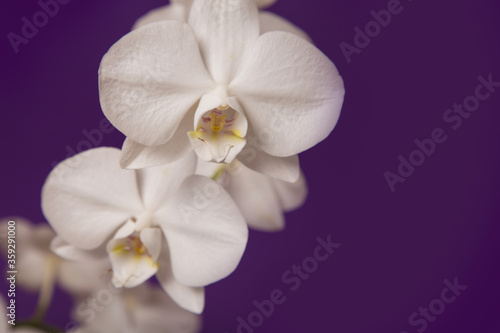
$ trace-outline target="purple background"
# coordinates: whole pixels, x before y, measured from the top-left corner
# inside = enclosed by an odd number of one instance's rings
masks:
[[[345,81],[346,97],[340,121],[328,139],[301,155],[301,162],[310,187],[310,194],[305,206],[287,216],[287,227],[284,232],[272,234],[251,232],[247,250],[237,271],[227,279],[207,288],[204,332],[236,332],[237,316],[247,317],[255,309],[252,302],[268,299],[272,289],[282,289],[288,298],[255,332],[332,332],[355,333],[418,332],[407,321],[411,314],[440,296],[444,279],[457,280],[469,288],[427,327],[426,332],[500,332],[499,208],[500,92],[493,93],[455,132],[441,119],[445,110],[474,92],[478,76],[492,74],[495,81],[500,81],[500,7],[495,0],[403,0],[404,10],[348,64],[338,45],[343,41],[352,44],[355,26],[362,27],[371,20],[370,11],[387,8],[387,1],[320,1],[280,0],[271,10],[287,18],[307,31],[320,49],[334,61]],[[81,130],[96,129],[103,116],[98,101],[97,71],[102,56],[115,41],[128,32],[134,21],[148,10],[166,3],[160,0],[72,1],[61,7],[58,14],[15,54],[6,37],[8,32],[20,33],[23,15],[30,18],[39,8],[35,0],[1,1],[0,6],[1,46],[1,146],[2,184],[0,192],[1,216],[17,214],[35,221],[43,221],[40,205],[40,189],[54,162],[67,157],[67,146],[73,149],[85,138]],[[416,147],[413,140],[428,138],[432,129],[444,128],[449,139],[437,147],[436,152],[392,193],[383,176],[384,171],[396,172],[399,154],[407,157]],[[291,291],[281,278],[284,272],[313,253],[317,237],[328,237],[343,245],[305,281],[297,291]],[[48,318],[51,323],[61,326],[68,320],[69,298],[59,292]],[[124,137],[117,131],[105,136],[101,145],[120,147]],[[25,303],[18,314],[27,316],[33,311],[36,296],[25,295],[20,298]]]

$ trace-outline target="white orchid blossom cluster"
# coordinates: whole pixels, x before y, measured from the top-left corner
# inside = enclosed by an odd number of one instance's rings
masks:
[[[249,227],[262,231],[278,231],[284,228],[284,213],[302,206],[307,194],[306,183],[299,165],[298,155],[326,138],[336,125],[342,107],[344,92],[343,81],[332,61],[316,48],[304,32],[280,16],[258,9],[273,4],[273,0],[172,0],[170,5],[153,10],[138,20],[131,31],[115,43],[103,57],[99,70],[99,92],[102,109],[109,121],[126,136],[122,149],[102,147],[85,151],[62,162],[52,170],[42,189],[42,210],[56,236],[44,227],[32,228],[43,235],[42,247],[28,256],[33,268],[48,272],[27,277],[26,285],[36,286],[44,281],[28,281],[45,274],[79,296],[80,301],[103,286],[103,274],[120,294],[114,297],[103,312],[86,321],[81,307],[74,311],[82,332],[195,332],[199,330],[199,316],[204,307],[204,287],[225,278],[236,269],[245,250]],[[146,283],[155,276],[159,287]],[[71,266],[71,261],[83,262],[85,266]]]
[[[53,251],[56,247],[63,254],[82,259],[89,254],[71,252],[47,224],[35,224],[22,217],[11,217],[0,220],[0,230],[7,230],[10,221],[15,221],[17,253],[16,260],[16,268],[19,273],[16,277],[16,283],[18,287],[30,292],[39,291],[38,305],[32,318],[28,320],[14,322],[11,318],[4,315],[0,317],[0,333],[16,332],[37,333],[63,331],[40,323],[49,307],[53,291],[56,284],[72,295],[76,303],[72,316],[74,320],[69,322],[64,333],[101,333],[118,332],[122,333],[155,332],[191,333],[198,332],[201,325],[200,317],[180,307],[157,287],[144,284],[137,288],[122,290],[113,286],[109,272],[110,265],[108,260],[72,261],[57,256]],[[0,241],[2,253],[7,257],[7,235],[0,232]],[[0,295],[0,307],[7,308],[7,302]],[[24,305],[18,301],[17,307]]]

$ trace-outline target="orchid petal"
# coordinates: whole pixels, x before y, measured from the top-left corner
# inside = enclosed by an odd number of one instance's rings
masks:
[[[259,35],[259,25],[257,7],[253,0],[241,0],[237,1],[219,0],[195,0],[192,5],[188,21],[189,24],[193,29],[199,42],[201,52],[204,62],[215,81],[220,84],[227,84],[233,76],[240,63],[244,53],[248,52],[249,48]]]
[[[304,176],[301,172],[299,179],[295,182],[291,183],[275,179],[272,179],[274,187],[278,195],[281,206],[285,212],[291,211],[296,209],[302,205],[305,201],[308,193],[307,184]]]
[[[9,328],[7,320],[7,318],[5,315],[1,315],[3,316],[0,316],[0,331],[3,332],[9,332]],[[4,309],[7,307],[2,296],[0,296],[0,308]]]
[[[120,167],[128,169],[139,169],[158,166],[168,164],[176,161],[183,156],[189,153],[192,149],[190,142],[186,137],[186,132],[178,130],[175,136],[170,139],[167,143],[156,146],[149,146],[143,145],[129,138],[125,139],[122,149],[122,153],[120,161]]]
[[[17,283],[27,289],[33,291],[39,290],[42,285],[42,277],[45,270],[49,268],[49,261],[51,256],[56,257],[52,254],[48,252],[38,250],[32,247],[30,248],[24,248],[19,245],[24,243],[18,243],[19,252],[16,268],[22,273],[17,276]]]
[[[120,165],[122,168],[133,169],[139,169],[168,164],[178,160],[190,152],[193,149],[186,135],[192,128],[192,121],[195,108],[192,108],[192,110],[188,112],[169,141],[161,145],[155,146],[151,146],[143,145],[135,141],[130,138],[126,138],[123,145],[120,160]]]
[[[157,333],[161,332],[174,333],[194,333],[200,331],[201,323],[200,316],[181,308],[167,295],[156,287],[149,286],[144,284],[135,289],[134,299],[137,303],[134,309],[134,321],[136,324],[137,332]]]
[[[131,314],[127,308],[129,305],[126,298],[126,293],[129,291],[134,291],[138,288],[124,290],[120,293],[116,293],[106,305],[98,308],[101,311],[96,311],[92,317],[88,317],[87,312],[82,310],[85,307],[79,306],[72,317],[83,324],[76,330],[71,330],[67,332],[90,333],[138,333],[134,329],[134,318],[131,318]],[[90,297],[97,297],[99,293],[95,293]]]
[[[233,164],[225,165],[227,164],[222,164],[210,162],[207,162],[201,159],[198,159],[195,174],[197,175],[201,175],[212,179],[215,180],[220,176],[220,173],[224,172],[227,168],[228,167],[232,165]]]
[[[210,145],[203,139],[197,136],[196,132],[192,131],[188,133],[188,137],[195,152],[199,158],[205,161],[211,161],[212,159],[212,151]]]
[[[161,246],[163,238],[163,234],[159,228],[146,228],[140,232],[140,239],[151,255],[151,258],[155,264],[157,262],[161,251]]]
[[[266,8],[274,4],[277,0],[255,0],[256,4],[257,4],[258,8]]]
[[[262,231],[274,231],[281,230],[285,227],[284,219],[279,198],[274,188],[273,179],[251,170],[240,163],[232,167],[232,175],[226,189],[238,206],[245,219],[249,226]]]
[[[326,138],[333,129],[339,117],[344,95],[343,81],[334,64],[318,49],[303,39],[289,33],[275,31],[261,35],[246,54],[239,72],[229,87],[245,110],[247,118],[255,132],[267,131],[270,138],[261,144],[261,148],[270,155],[284,157],[297,154],[313,146]]]
[[[213,88],[214,84],[206,70],[200,55],[196,38],[189,26],[180,22],[172,21],[163,21],[149,24],[126,35],[114,44],[103,58],[99,69],[99,88],[101,105],[104,113],[111,123],[132,140],[145,145],[160,145],[166,143],[174,134],[184,116],[203,94]]]
[[[163,243],[165,250],[160,256],[158,272],[156,276],[162,287],[175,303],[184,309],[199,314],[203,312],[205,300],[204,288],[200,287],[190,287],[183,284],[176,280],[173,274],[171,264],[170,255],[167,249],[166,243]]]
[[[62,162],[49,174],[42,190],[42,209],[49,222],[59,236],[67,242],[74,246],[84,250],[94,249],[98,247],[122,224],[126,221],[135,213],[142,211],[141,201],[138,196],[134,172],[120,169],[118,162],[120,151],[114,148],[103,148],[94,149],[81,153]]]
[[[173,163],[161,166],[135,170],[139,192],[145,207],[149,212],[153,212],[158,208],[167,202],[172,199],[183,180],[194,173],[196,167],[197,159],[195,154],[191,152],[181,159]]]
[[[52,241],[50,245],[50,249],[58,256],[69,261],[82,262],[96,261],[108,258],[105,252],[105,248],[102,246],[99,248],[92,250],[82,250],[73,246],[69,244],[60,237],[56,236]]]
[[[31,250],[48,252],[52,240],[55,236],[55,234],[51,227],[46,223],[42,223],[36,224],[25,218],[18,216],[12,216],[10,217],[0,219],[0,238],[5,240],[5,242],[1,241],[2,249],[6,255],[8,254],[7,241],[7,233],[9,221],[14,221],[16,230],[16,243],[21,244],[22,249],[27,248]],[[18,265],[19,263],[19,257],[18,259]]]
[[[185,180],[178,191],[175,204],[166,207],[157,212],[157,222],[165,234],[170,251],[173,272],[176,279],[184,284],[195,287],[207,285],[223,278],[232,273],[237,266],[244,252],[248,236],[247,226],[236,205],[221,186],[208,178],[201,176],[191,176]]]
[[[106,273],[110,267],[108,258],[106,256],[106,260],[84,262],[62,261],[59,266],[59,270],[58,281],[61,286],[62,287],[69,292],[85,296],[104,286],[106,281]]]
[[[88,320],[86,311],[76,311],[75,319],[85,323],[79,327],[78,332],[85,333],[99,333],[103,332],[110,333],[192,333],[199,332],[201,317],[178,307],[159,287],[143,284],[136,288],[124,290],[114,296],[111,302],[107,303],[101,308],[97,312],[93,320]]]
[[[306,40],[307,41],[311,42],[310,38],[304,31],[293,24],[284,18],[271,12],[265,11],[260,11],[259,14],[260,30],[260,34],[272,31],[283,31],[291,33]]]
[[[287,157],[278,157],[270,155],[263,151],[260,147],[261,144],[266,142],[270,139],[269,135],[263,132],[258,136],[253,133],[253,131],[249,131],[249,133],[246,146],[237,157],[239,161],[249,168],[259,173],[288,182],[294,182],[299,178],[300,172],[300,168],[298,156],[294,155]]]
[[[242,116],[235,121],[239,122],[235,125],[239,129],[236,134],[239,136],[244,137],[247,135],[248,131],[248,122],[246,119],[243,108],[235,97],[229,97],[228,99],[228,103],[230,107],[241,115]]]
[[[149,24],[160,21],[165,20],[173,20],[183,22],[187,22],[187,18],[189,7],[183,4],[172,3],[167,5],[154,9],[150,11],[144,15],[134,23],[132,30],[134,30]]]
[[[31,291],[35,291],[41,288],[44,272],[48,270],[56,270],[57,266],[58,258],[51,253],[49,249],[51,240],[54,236],[53,230],[46,224],[34,224],[30,221],[21,217],[12,217],[8,218],[0,219],[0,241],[1,249],[5,257],[11,257],[12,244],[7,241],[8,233],[7,231],[12,229],[7,225],[13,225],[8,223],[10,221],[15,221],[15,226],[16,236],[15,240],[16,256],[16,269],[23,273],[17,276],[17,281],[19,285]]]

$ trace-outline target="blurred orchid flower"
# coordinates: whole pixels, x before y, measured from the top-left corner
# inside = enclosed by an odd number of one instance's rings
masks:
[[[196,159],[195,154],[190,154],[177,162],[166,166],[135,170],[122,170],[117,163],[121,151],[113,148],[98,148],[81,153],[60,163],[47,178],[42,191],[42,210],[64,245],[54,251],[69,258],[75,252],[79,257],[82,251],[102,253],[109,255],[113,272],[113,284],[117,287],[136,287],[155,274],[164,289],[181,307],[200,314],[204,305],[204,292],[202,287],[228,276],[237,267],[245,248],[248,235],[248,229],[236,205],[222,187],[207,177],[195,175]]]
[[[81,314],[75,313],[75,319],[84,323],[78,329],[78,333],[136,333],[140,332],[155,333],[195,333],[200,331],[201,325],[201,317],[181,308],[174,303],[165,293],[161,292],[158,288],[144,284],[136,288],[124,290],[122,293],[116,295],[111,302],[93,317],[87,317]]]
[[[302,172],[296,182],[288,182],[258,173],[248,168],[243,164],[237,160],[235,160],[229,164],[219,164],[198,160],[197,170],[197,174],[207,176],[219,182],[231,196],[237,205],[249,226],[257,230],[270,232],[282,230],[285,226],[285,222],[284,213],[294,210],[301,206],[304,202],[307,196],[307,186]]]
[[[15,221],[16,233],[16,246],[17,250],[16,257],[17,283],[22,287],[30,291],[40,291],[45,299],[41,300],[47,306],[52,294],[53,283],[57,283],[64,289],[74,296],[81,296],[92,292],[101,282],[99,281],[108,267],[103,260],[86,263],[81,263],[64,260],[51,251],[51,243],[57,236],[47,223],[35,224],[21,216],[0,219],[0,230],[7,230],[8,221]],[[6,236],[1,232],[2,245],[2,252],[7,253],[6,240]]]
[[[154,9],[147,13],[136,21],[133,27],[133,30],[139,28],[148,24],[164,20],[173,20],[187,23],[189,14],[193,0],[173,0],[167,5]],[[260,34],[261,34],[271,31],[284,31],[292,33],[309,41],[311,41],[308,35],[301,29],[282,17],[268,11],[261,11],[259,13],[259,20]],[[256,3],[259,9],[266,8],[273,4],[276,0],[257,0]]]
[[[334,64],[317,48],[303,39],[287,32],[273,31],[260,35],[258,11],[254,0],[231,1],[227,0],[194,0],[187,24],[170,20],[148,24],[126,35],[113,45],[103,58],[99,72],[100,102],[105,115],[127,138],[124,143],[120,166],[127,168],[140,168],[168,163],[180,158],[193,149],[202,160],[229,163],[244,150],[248,138],[254,141],[255,158],[249,163],[245,160],[240,161],[260,173],[256,166],[266,169],[279,157],[291,157],[313,146],[326,138],[333,129],[338,119],[344,96],[343,82]]]

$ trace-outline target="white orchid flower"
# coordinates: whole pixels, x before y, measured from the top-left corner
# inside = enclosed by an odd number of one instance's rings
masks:
[[[248,168],[236,159],[229,164],[219,164],[198,160],[197,170],[197,174],[207,176],[219,182],[231,196],[239,208],[249,226],[257,230],[269,232],[282,230],[285,226],[285,220],[284,213],[294,210],[301,206],[304,202],[307,196],[307,185],[302,172],[296,182],[288,182],[258,173]]]
[[[254,141],[250,148],[254,159],[239,159],[252,169],[265,174],[277,164],[292,165],[298,178],[297,164],[276,162],[280,158],[289,158],[313,146],[327,137],[337,122],[343,101],[344,89],[342,80],[333,63],[314,46],[303,39],[287,32],[273,31],[260,35],[258,11],[254,0],[194,0],[187,24],[169,20],[149,24],[128,34],[114,44],[102,60],[99,73],[100,100],[104,113],[113,124],[126,135],[121,160],[121,167],[137,168],[164,164],[180,158],[193,148],[202,160],[229,163],[244,150],[248,141]]]
[[[164,20],[174,20],[187,23],[189,14],[193,0],[172,0],[169,4],[152,10],[144,15],[135,22],[133,29],[139,28],[148,24]],[[261,34],[271,31],[284,31],[292,33],[309,41],[311,41],[309,36],[302,30],[284,18],[271,12],[261,10],[259,13],[259,20],[260,34]],[[273,4],[276,0],[256,1],[256,3],[259,9],[268,7]]]
[[[196,164],[195,154],[191,154],[171,165],[137,170],[124,170],[118,166],[120,150],[112,148],[97,148],[77,155],[64,161],[53,170],[45,182],[42,193],[42,209],[49,222],[65,244],[57,252],[107,252],[112,265],[113,283],[116,287],[136,287],[155,274],[165,291],[182,307],[199,314],[204,304],[204,292],[202,287],[224,278],[236,268],[244,251],[248,235],[248,229],[236,205],[222,187],[206,177],[194,175]]]
[[[69,293],[75,296],[81,296],[92,292],[100,284],[100,280],[108,267],[103,260],[86,263],[70,262],[59,257],[51,251],[51,243],[56,235],[47,223],[35,224],[21,216],[0,219],[0,236],[3,252],[7,255],[7,227],[9,221],[14,221],[16,230],[16,269],[18,273],[16,277],[18,285],[30,291],[40,291],[42,305],[48,306],[51,296],[54,283],[58,284]]]
[[[25,218],[12,216],[0,219],[0,237],[2,241],[2,253],[7,256],[7,229],[9,221],[15,221],[15,227],[16,257],[15,264],[17,272],[17,284],[22,287],[30,291],[37,291],[41,289],[45,272],[49,273],[56,276],[59,264],[59,258],[50,251],[50,243],[55,235],[51,228],[46,224],[34,224]]]
[[[136,333],[140,332],[155,333],[195,333],[200,331],[201,325],[201,317],[183,309],[178,306],[164,293],[156,287],[149,286],[148,284],[144,284],[136,288],[124,290],[122,293],[115,295],[110,304],[106,304],[101,311],[96,313],[94,317],[82,316],[75,312],[75,319],[83,324],[77,329],[77,333]]]

